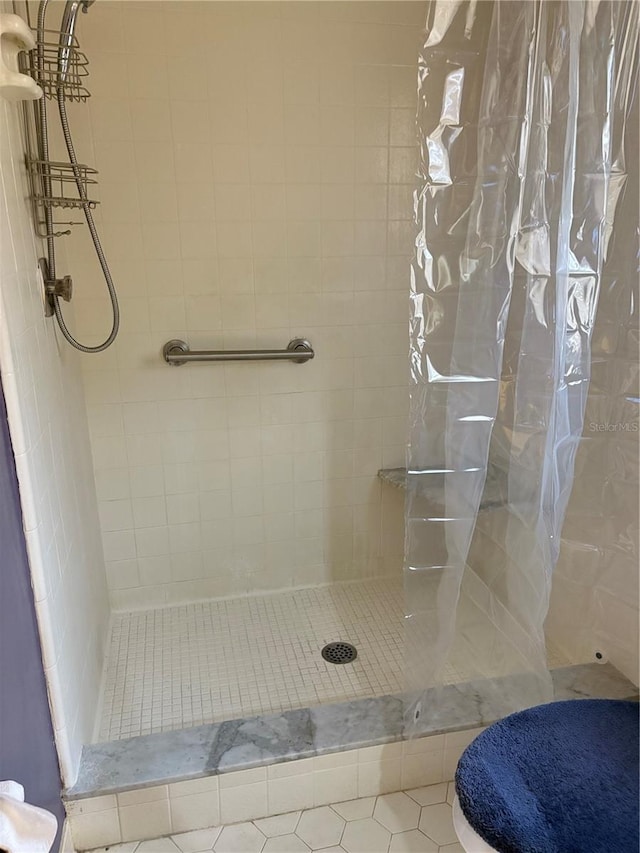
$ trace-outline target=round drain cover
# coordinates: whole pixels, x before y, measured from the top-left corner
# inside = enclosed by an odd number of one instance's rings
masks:
[[[352,645],[345,642],[338,641],[327,644],[320,653],[325,661],[335,664],[344,664],[349,663],[355,660],[357,656],[357,649]]]

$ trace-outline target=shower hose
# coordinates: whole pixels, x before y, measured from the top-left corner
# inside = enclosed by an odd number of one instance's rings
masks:
[[[52,298],[55,316],[64,337],[72,346],[84,353],[98,353],[109,347],[117,336],[120,321],[118,301],[116,291],[95,223],[80,171],[67,116],[62,77],[60,72],[57,93],[57,101],[61,125],[69,160],[72,167],[76,185],[85,218],[104,278],[112,308],[112,328],[107,338],[100,344],[93,346],[87,346],[76,340],[68,328],[64,319],[58,295],[54,294]],[[55,248],[53,230],[53,214],[50,206],[46,205],[45,210],[49,275],[52,280],[56,278]],[[48,128],[45,98],[41,97],[38,106],[41,135],[41,159],[46,163],[49,159]],[[37,58],[38,62],[38,69],[42,70],[44,62],[43,46],[44,40],[44,23],[46,11],[49,0],[42,0],[39,7],[37,28],[38,38]],[[45,194],[51,196],[51,180],[45,175],[43,179]],[[69,33],[69,40],[72,41],[73,33]]]

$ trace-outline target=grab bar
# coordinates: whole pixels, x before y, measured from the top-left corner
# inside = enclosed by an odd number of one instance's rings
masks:
[[[162,352],[164,360],[171,366],[180,366],[188,362],[195,362],[214,361],[218,362],[239,361],[274,360],[289,360],[300,364],[314,358],[315,353],[309,341],[297,338],[290,341],[285,350],[213,350],[191,351],[188,344],[184,341],[179,339],[170,340],[164,346]]]

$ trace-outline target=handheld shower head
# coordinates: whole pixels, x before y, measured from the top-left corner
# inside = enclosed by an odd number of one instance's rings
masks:
[[[93,4],[96,0],[67,0],[62,17],[61,28],[62,34],[73,38],[77,20],[78,11],[82,10],[85,14],[88,10],[89,6]]]
[[[61,83],[65,81],[69,68],[70,53],[74,42],[78,11],[86,13],[95,0],[67,0],[64,10],[61,23],[60,43],[59,62]]]

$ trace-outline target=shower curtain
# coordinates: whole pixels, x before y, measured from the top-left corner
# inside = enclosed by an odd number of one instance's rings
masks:
[[[613,313],[618,323],[634,321],[638,302],[629,296],[637,285],[637,185],[628,169],[637,167],[638,4],[595,0],[532,0],[528,2],[436,0],[430,2],[418,76],[419,185],[415,195],[417,233],[412,270],[410,429],[407,469],[405,568],[408,705],[408,729],[436,694],[427,690],[448,681],[474,681],[479,701],[490,700],[503,714],[550,699],[553,692],[546,662],[544,627],[565,514],[573,483],[576,452],[582,439],[590,381],[596,316]],[[630,374],[620,371],[611,378],[625,391]],[[629,343],[619,339],[609,354],[619,357]]]

